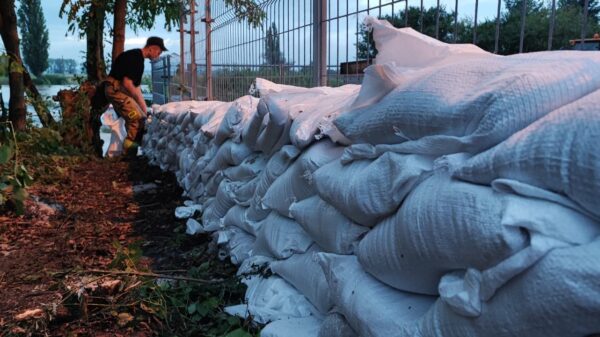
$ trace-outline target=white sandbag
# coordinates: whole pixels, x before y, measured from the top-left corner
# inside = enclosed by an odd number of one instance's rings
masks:
[[[275,276],[264,278],[261,276],[253,276],[242,280],[248,287],[245,296],[245,304],[227,307],[223,310],[229,314],[245,318],[251,315],[254,321],[263,324],[273,321],[284,319],[308,317],[309,316],[320,316],[317,310],[312,306],[308,300],[282,278]]]
[[[340,157],[344,148],[337,146],[328,140],[324,140],[313,145],[301,154],[298,158],[282,175],[278,177],[268,189],[261,202],[267,207],[276,210],[281,214],[289,216],[289,208],[292,203],[299,201],[316,194],[316,189],[313,183],[312,176],[313,172],[322,166]]]
[[[488,187],[470,184],[450,179],[445,172],[438,172],[421,183],[408,197],[396,215],[385,220],[366,235],[360,243],[358,252],[359,260],[366,270],[382,281],[399,289],[421,293],[436,294],[441,276],[451,271],[461,269],[472,269],[471,274],[481,275],[480,280],[464,279],[439,284],[439,292],[455,309],[465,315],[476,316],[480,313],[481,301],[487,301],[501,287],[512,278],[527,269],[553,248],[588,242],[600,233],[600,227],[592,220],[571,209],[541,200],[524,198],[497,192]]]
[[[305,296],[321,313],[326,314],[332,308],[328,284],[322,269],[319,264],[314,254],[321,251],[315,244],[306,253],[300,254],[295,254],[284,260],[273,261],[270,265],[271,270],[291,284]]]
[[[321,325],[319,332],[318,337],[359,337],[356,333],[350,326],[346,320],[340,313],[332,312],[326,316]]]
[[[205,194],[208,196],[216,196],[217,192],[218,192],[218,188],[221,182],[224,178],[222,171],[217,171],[216,173],[211,176],[210,177],[206,182],[204,187],[205,189]]]
[[[460,316],[450,309],[443,301],[439,301],[415,326],[408,327],[397,336],[408,337],[431,337],[436,336],[455,337],[472,337],[481,336],[498,337],[519,336],[542,337],[570,337],[589,336],[600,333],[600,281],[600,265],[597,260],[600,255],[600,239],[591,243],[575,247],[556,249],[551,252],[534,266],[502,288],[489,302],[484,304],[481,316],[474,318]]]
[[[191,235],[199,234],[204,232],[201,224],[196,220],[192,218],[188,218],[186,222],[186,234]]]
[[[359,108],[340,116],[335,123],[339,130],[354,143],[395,144],[392,151],[404,153],[418,153],[439,155],[460,152],[478,153],[495,145],[557,108],[581,98],[600,87],[600,69],[600,56],[589,53],[566,52],[554,51],[469,60],[459,60],[455,62],[414,72],[406,82],[392,91],[377,104],[367,108]]]
[[[314,174],[315,183],[320,197],[332,205],[344,215],[362,225],[372,227],[379,219],[396,211],[401,202],[419,180],[422,174],[432,168],[433,160],[429,157],[418,155],[405,155],[393,153],[386,153],[374,161],[357,161],[344,166],[339,160],[334,161],[317,170]]]
[[[313,142],[317,138],[323,137],[319,133],[325,124],[331,124],[334,119],[341,113],[350,109],[351,104],[355,101],[361,86],[350,84],[330,89],[327,94],[319,95],[311,94],[308,99],[303,99],[302,103],[297,103],[289,107],[289,113],[293,120],[290,130],[290,142],[300,148],[304,148]]]
[[[308,317],[274,321],[268,324],[261,330],[260,335],[262,337],[288,337],[292,336],[297,337],[318,337],[322,319],[310,316]]]
[[[206,124],[210,121],[214,114],[216,109],[220,106],[229,104],[229,102],[213,101],[191,101],[195,104],[203,104],[207,107],[195,105],[190,106],[188,109],[191,113],[195,115],[192,126],[197,131],[201,132],[202,126]]]
[[[175,211],[175,214],[176,218],[181,219],[186,219],[191,217],[197,212],[201,212],[203,208],[202,205],[192,204],[194,205],[186,206],[178,206]]]
[[[259,134],[256,142],[255,149],[269,155],[279,150],[280,149],[275,147],[279,144],[285,145],[285,143],[289,143],[289,129],[291,125],[292,119],[287,108],[287,102],[271,95],[261,98],[258,107],[258,109],[263,111],[262,114],[266,115],[267,123],[265,127]]]
[[[281,259],[287,258],[294,254],[306,252],[313,242],[300,225],[293,220],[279,215],[275,212],[272,212],[260,223],[254,248],[254,254],[275,257]]]
[[[600,97],[600,89],[583,98],[556,110],[527,127],[497,146],[471,159],[453,174],[458,178],[478,183],[488,183],[497,178],[510,178],[566,195],[589,212],[600,218],[600,158],[597,145],[600,138],[600,115],[598,111],[598,101]]]
[[[209,120],[201,126],[200,130],[210,139],[214,138],[215,135],[223,118],[231,106],[232,106],[233,102],[228,102],[220,104],[214,106],[213,111],[211,115]]]
[[[339,255],[324,253],[318,253],[319,261],[324,272],[330,288],[334,305],[344,316],[353,329],[359,336],[374,337],[379,336],[383,337],[396,336],[399,328],[408,323],[419,319],[431,306],[435,302],[435,297],[414,294],[393,289],[373,278],[361,268],[355,256]]]
[[[239,228],[255,236],[258,234],[258,230],[260,227],[261,222],[255,222],[247,221],[245,214],[247,207],[237,205],[229,209],[223,220],[224,226],[234,226]]]
[[[244,206],[246,207],[251,205],[252,198],[254,197],[255,192],[260,180],[259,175],[253,179],[247,182],[237,185],[232,186],[232,189],[228,192],[230,193],[230,197],[234,200],[237,205]]]
[[[256,149],[256,143],[261,130],[262,130],[268,121],[266,117],[267,112],[266,109],[258,109],[258,105],[257,107],[251,114],[248,121],[245,126],[241,133],[241,138],[242,142],[254,150]]]
[[[252,153],[252,150],[247,145],[239,143],[235,143],[232,141],[227,141],[221,146],[219,148],[216,154],[203,170],[202,175],[202,180],[208,180],[211,175],[220,170],[225,169],[230,166],[236,166],[242,163],[242,161]]]
[[[373,38],[378,51],[376,59],[376,64],[382,64],[390,62],[395,62],[398,66],[417,69],[431,66],[449,59],[456,58],[463,58],[471,56],[482,57],[493,57],[494,55],[472,44],[448,44],[418,32],[409,27],[405,28],[395,28],[388,21],[375,19],[375,17],[367,16],[363,22],[368,28],[373,30]]]
[[[239,265],[245,260],[250,257],[256,238],[252,235],[236,227],[227,228],[228,234],[228,239],[226,245],[226,253],[230,258],[231,263],[235,265]]]
[[[270,211],[267,207],[262,204],[262,200],[267,190],[275,180],[278,177],[284,173],[295,159],[300,153],[300,150],[294,146],[290,145],[286,145],[279,151],[270,158],[264,170],[258,175],[259,179],[255,188],[254,195],[251,200],[250,206],[247,212],[247,218],[252,221],[259,221],[264,219]]]
[[[227,179],[223,179],[220,183],[215,197],[215,201],[211,205],[205,209],[203,216],[203,222],[208,223],[211,221],[220,221],[226,214],[229,210],[231,208],[235,205],[235,201],[231,198],[229,192],[231,185],[235,183]],[[210,215],[210,221],[209,218],[209,213]]]
[[[108,106],[110,107],[102,114],[100,118],[102,125],[108,126],[110,129],[110,137],[108,146],[102,146],[107,149],[103,154],[109,158],[119,156],[123,151],[123,142],[125,138],[127,133],[125,127],[125,122],[122,118],[118,117],[112,106]]]
[[[350,106],[344,108],[337,114],[328,116],[320,121],[318,126],[319,130],[317,134],[329,137],[333,142],[348,145],[352,142],[346,138],[335,126],[333,122],[338,116],[354,109],[364,107],[370,106],[378,102],[386,95],[397,86],[407,79],[403,74],[406,71],[396,66],[394,62],[383,64],[377,64],[367,67],[364,71],[364,76],[360,87],[360,91]]]
[[[229,167],[224,170],[223,173],[225,177],[233,181],[248,181],[256,177],[265,167],[267,163],[268,158],[260,153],[252,153],[243,160],[242,163],[236,166]]]
[[[340,254],[353,254],[355,246],[363,235],[369,230],[369,228],[357,225],[319,197],[314,196],[290,205],[290,212],[292,216],[302,227],[313,240],[325,251]]]
[[[247,122],[256,110],[259,99],[249,95],[245,95],[235,100],[223,117],[215,135],[214,140],[217,145],[223,144],[227,139],[231,139],[239,143],[242,131],[244,128]]]

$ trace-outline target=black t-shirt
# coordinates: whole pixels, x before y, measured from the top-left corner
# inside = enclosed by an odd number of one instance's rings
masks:
[[[126,77],[130,79],[136,87],[140,85],[142,76],[144,69],[144,57],[141,49],[131,49],[120,54],[113,63],[111,69],[109,76],[121,81]]]

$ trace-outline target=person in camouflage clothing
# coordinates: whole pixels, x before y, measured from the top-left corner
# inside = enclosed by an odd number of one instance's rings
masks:
[[[147,116],[147,107],[140,88],[142,76],[144,71],[144,60],[147,58],[153,60],[158,58],[162,52],[167,50],[164,45],[163,39],[158,37],[149,37],[146,42],[145,46],[141,49],[131,49],[120,54],[113,63],[109,75],[104,84],[104,91],[106,98],[113,106],[118,115],[124,119],[126,124],[127,135],[124,141],[123,146],[125,154],[130,153],[136,153],[143,134],[144,122]]]

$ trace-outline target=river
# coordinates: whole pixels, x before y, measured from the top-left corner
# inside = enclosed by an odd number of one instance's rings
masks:
[[[50,110],[55,119],[59,120],[61,115],[60,112],[60,108],[58,102],[52,101],[52,96],[56,95],[60,90],[65,89],[74,88],[76,85],[37,85],[38,90],[44,99],[49,102],[50,106]],[[10,97],[10,90],[8,85],[2,85],[1,87],[2,97],[4,101],[5,106],[8,110],[8,106]],[[31,105],[27,105],[28,117],[32,120],[33,124],[37,126],[41,126],[37,115]]]

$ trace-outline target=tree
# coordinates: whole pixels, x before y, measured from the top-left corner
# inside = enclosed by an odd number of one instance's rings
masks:
[[[48,52],[49,46],[48,35],[48,31],[40,2],[40,0],[21,0],[18,12],[18,25],[21,33],[22,43],[23,60],[32,74],[39,78],[48,67]]]
[[[286,62],[285,58],[280,48],[280,39],[277,27],[274,21],[268,29],[267,29],[265,41],[265,52],[264,57],[267,65],[274,65],[285,64]]]
[[[16,130],[24,130],[26,126],[26,113],[24,91],[23,69],[19,49],[19,40],[17,30],[17,17],[15,11],[14,0],[2,0],[0,3],[0,34],[9,58],[8,69],[9,67],[9,84],[10,88],[9,111],[9,119]]]

